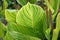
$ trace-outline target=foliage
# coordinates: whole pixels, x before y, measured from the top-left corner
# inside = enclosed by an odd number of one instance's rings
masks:
[[[44,1],[41,0],[42,2],[45,1],[45,6],[46,4],[45,8],[47,8],[47,10],[42,8],[41,6],[36,5],[37,0],[28,0],[30,1],[26,0],[16,0],[18,1],[15,0],[14,3],[16,1],[18,4],[22,6],[22,8],[18,10],[14,9],[7,9],[8,5],[9,5],[7,1],[9,1],[9,0],[5,1],[7,0],[4,0],[3,3],[3,11],[1,8],[0,13],[1,14],[1,19],[2,18],[6,19],[7,23],[7,25],[4,25],[1,21],[0,24],[0,38],[2,38],[4,40],[57,40],[59,35],[60,35],[59,33],[60,31],[60,13],[58,13],[60,2],[60,0],[53,0],[47,1],[49,0],[42,0]],[[55,25],[57,26],[52,26],[53,24],[51,23],[55,22],[54,20],[56,20],[56,23]],[[57,27],[55,29],[52,27]],[[10,0],[10,2],[12,2],[12,0]],[[4,15],[4,17],[2,17],[2,15]],[[5,13],[3,14],[2,14],[1,13]]]
[[[35,4],[37,0],[24,0],[26,1],[22,0],[17,0],[17,2],[23,6],[27,4],[29,2],[34,4],[34,2]]]
[[[8,29],[10,33],[10,31],[16,31],[25,35],[32,36],[32,37],[37,37],[38,38],[44,39],[43,37],[45,37],[45,35],[41,35],[44,34],[44,32],[47,29],[46,21],[42,22],[43,20],[46,20],[45,11],[41,7],[29,3],[23,7],[17,12],[17,14],[15,14],[16,12],[15,12],[12,10],[12,12],[14,12],[14,13],[11,13],[11,11],[9,12],[9,10],[7,10],[5,12],[6,19],[9,23],[8,23]],[[43,24],[44,26],[42,26]],[[18,28],[16,29],[16,27]],[[40,28],[42,29],[40,30]],[[40,12],[41,9],[41,12]],[[37,13],[38,10],[38,13]],[[45,18],[45,19],[42,19]],[[42,13],[44,13],[42,14]],[[14,19],[16,19],[14,20]],[[15,21],[16,20],[16,22]],[[37,20],[39,20],[37,21]],[[14,22],[12,23],[12,22]],[[17,29],[19,29],[17,30]],[[9,35],[7,34],[7,35]],[[34,9],[35,9],[35,10]],[[15,15],[16,15],[16,16]],[[14,17],[15,16],[15,17]],[[37,16],[38,16],[38,17]],[[45,24],[44,23],[45,23]],[[43,30],[43,31],[42,31]],[[38,36],[39,35],[39,36]]]

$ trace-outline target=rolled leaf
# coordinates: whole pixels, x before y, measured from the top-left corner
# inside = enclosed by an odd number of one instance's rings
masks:
[[[57,40],[60,29],[60,13],[59,13],[56,20],[56,28],[53,33],[53,37],[52,40]]]
[[[56,29],[53,31],[53,35],[52,40],[57,40],[58,38],[59,31],[60,30]]]

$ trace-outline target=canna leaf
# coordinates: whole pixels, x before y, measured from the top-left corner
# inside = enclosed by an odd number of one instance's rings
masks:
[[[12,40],[36,40],[41,40],[41,39],[34,37],[22,34],[18,32],[12,31],[8,32],[9,35],[6,36],[6,40],[11,40],[10,38],[12,38]],[[10,34],[10,37],[9,36]]]
[[[53,14],[54,10],[53,7],[51,5],[48,0],[45,0],[45,2],[48,8],[49,11],[49,8],[52,12]]]
[[[0,29],[4,30],[5,32],[7,29],[7,28],[1,21],[0,24]]]
[[[36,32],[34,31],[32,27],[25,27],[12,22],[10,23],[8,23],[7,27],[8,25],[8,31],[15,31],[23,34],[32,36],[36,36]]]
[[[59,8],[60,6],[60,0],[59,2]]]
[[[58,12],[59,6],[59,0],[49,0],[51,1],[45,0],[46,4],[48,7],[52,12],[53,16],[52,15],[53,19],[54,20]]]
[[[29,27],[23,27],[23,26],[20,26],[15,23],[12,22],[12,23],[8,23],[7,27],[8,26],[8,30],[10,34],[6,34],[6,37],[5,38],[6,40],[11,40],[10,38],[12,38],[12,40],[15,39],[15,40],[41,40],[38,38],[34,38],[37,37],[34,30],[32,28]],[[11,31],[15,31],[15,32],[11,32]],[[18,32],[16,33],[16,32]],[[23,35],[23,34],[25,34]],[[21,33],[21,34],[20,33]],[[26,35],[26,36],[25,36]],[[31,37],[30,37],[31,36]]]
[[[37,0],[17,0],[18,3],[23,6],[25,5],[29,2],[34,4],[34,2],[35,4]]]
[[[52,6],[54,10],[54,13],[57,14],[59,7],[59,0],[53,0],[53,3],[52,0],[51,1],[51,4]],[[53,4],[54,5],[52,5],[52,4]]]
[[[41,40],[41,39],[31,36],[25,35],[17,32],[14,32],[10,33],[12,36],[13,37],[18,40]],[[20,36],[19,37],[19,35],[20,35]],[[16,37],[14,37],[14,36],[15,36]]]
[[[8,4],[6,0],[3,0],[3,9],[6,9],[8,6]]]
[[[57,40],[58,38],[59,31],[60,30],[56,29],[53,31],[53,35],[52,40]]]
[[[44,39],[43,37],[45,37],[44,32],[47,28],[46,23],[45,25],[46,20],[45,16],[46,18],[45,13],[45,11],[39,6],[32,4],[28,3],[28,4],[21,8],[18,12],[17,17],[16,15],[16,20],[17,24],[18,24],[25,27],[31,27],[35,30],[37,37]],[[44,20],[44,21],[43,22],[43,20]],[[43,25],[44,25],[44,26],[43,27]],[[45,29],[44,30],[44,28],[45,28]]]
[[[50,40],[50,36],[51,28],[48,28],[45,33],[46,38],[49,40]]]
[[[37,0],[30,0],[29,2],[33,4],[37,2]]]
[[[33,5],[29,3],[28,4],[24,6],[21,10],[19,10],[16,18],[16,22],[21,25],[25,26],[29,26],[33,28],[34,26],[35,28],[36,23],[40,22],[40,20],[42,20],[43,15],[45,12],[41,7],[34,5]],[[37,22],[37,20],[38,20],[38,21]],[[39,24],[38,23],[38,25],[39,25]]]
[[[56,28],[53,33],[53,37],[52,40],[57,40],[60,29],[60,13],[59,13],[56,20]]]
[[[27,4],[28,2],[28,0],[17,0],[18,3],[23,6]]]
[[[60,30],[60,13],[59,13],[56,20],[56,29]]]
[[[59,8],[59,0],[53,0],[55,2],[51,4],[54,4],[53,7],[54,10],[53,19],[54,20],[58,12]],[[52,0],[51,0],[51,1],[52,1]]]
[[[16,22],[16,18],[17,10],[7,10],[9,9],[5,10],[5,16],[7,21],[10,22]]]
[[[10,35],[8,31],[7,31],[6,35],[3,40],[14,40],[11,35]]]
[[[2,37],[2,39],[5,35],[5,33],[7,30],[6,26],[1,22],[0,23],[0,37]]]

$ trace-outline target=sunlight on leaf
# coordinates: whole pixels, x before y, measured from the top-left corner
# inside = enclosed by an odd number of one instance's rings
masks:
[[[10,10],[6,9],[5,12],[5,16],[7,21],[10,22],[16,22],[16,18],[17,10]]]

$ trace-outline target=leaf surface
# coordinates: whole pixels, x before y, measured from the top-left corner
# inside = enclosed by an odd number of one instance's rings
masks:
[[[16,18],[17,10],[10,10],[6,9],[5,12],[5,16],[7,21],[10,22],[16,22]]]
[[[37,35],[37,37],[44,39],[43,37],[45,37],[44,32],[47,28],[46,19],[46,15],[44,10],[39,6],[32,4],[28,3],[28,4],[21,8],[18,12],[17,17],[16,15],[16,20],[17,24],[18,24],[25,27],[29,27],[33,28],[36,33],[35,35]],[[45,29],[44,30],[44,28],[45,28]]]
[[[27,4],[29,2],[33,4],[36,3],[37,0],[17,0],[18,3],[23,6]]]

